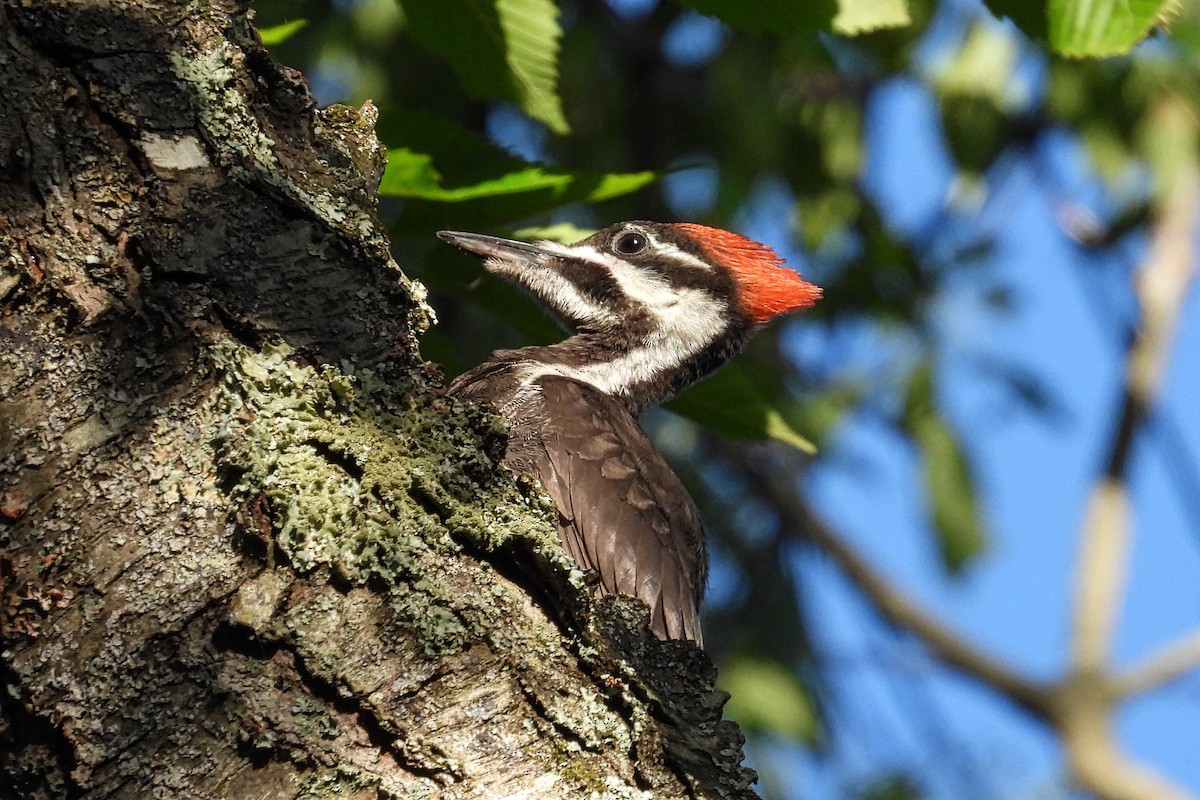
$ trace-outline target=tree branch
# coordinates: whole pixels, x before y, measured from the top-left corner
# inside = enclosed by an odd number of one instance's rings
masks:
[[[1123,699],[1161,687],[1178,679],[1200,667],[1200,629],[1163,648],[1140,663],[1119,675],[1115,682],[1116,692]]]
[[[786,529],[815,545],[833,559],[843,572],[871,601],[886,619],[916,636],[939,660],[994,687],[1015,703],[1043,719],[1049,718],[1050,702],[1046,687],[1021,675],[993,656],[974,646],[953,629],[895,586],[860,554],[819,519],[786,478],[789,472],[785,470],[769,471],[746,460],[745,468],[758,479],[769,499],[796,527]]]
[[[1125,478],[1134,439],[1159,389],[1182,304],[1196,271],[1195,252],[1200,196],[1200,166],[1195,159],[1197,127],[1193,112],[1177,97],[1165,91],[1152,108],[1149,123],[1153,135],[1162,139],[1160,152],[1178,154],[1173,163],[1156,163],[1162,184],[1157,216],[1153,223],[1151,249],[1135,284],[1143,319],[1127,356],[1124,397],[1106,468],[1090,497],[1081,538],[1069,673],[1057,687],[1055,723],[1075,776],[1086,789],[1108,800],[1181,800],[1189,795],[1125,756],[1111,731],[1114,706],[1134,691],[1154,685],[1158,675],[1166,680],[1196,660],[1195,643],[1185,642],[1183,649],[1171,649],[1121,680],[1112,677],[1109,654],[1123,595],[1131,536],[1129,501]]]

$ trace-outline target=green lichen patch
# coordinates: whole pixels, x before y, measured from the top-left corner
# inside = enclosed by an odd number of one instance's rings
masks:
[[[229,344],[211,350],[222,384],[211,410],[212,437],[219,441],[218,462],[234,500],[245,505],[264,497],[270,510],[274,543],[295,569],[303,574],[326,566],[349,582],[383,587],[395,611],[419,629],[425,646],[440,651],[457,649],[470,638],[464,615],[483,624],[489,605],[484,592],[475,592],[469,568],[447,575],[440,564],[467,546],[487,553],[514,546],[513,541],[567,576],[572,569],[537,499],[527,500],[497,466],[504,440],[495,418],[437,396],[400,391],[377,373],[348,364],[315,368],[293,362],[289,346],[267,347],[259,353]]]

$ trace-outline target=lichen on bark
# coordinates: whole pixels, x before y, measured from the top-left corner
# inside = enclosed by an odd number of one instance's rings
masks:
[[[544,506],[520,495],[499,469],[505,434],[500,420],[484,411],[432,394],[401,390],[371,369],[359,369],[347,362],[317,368],[293,363],[286,343],[254,350],[226,343],[210,350],[221,388],[212,401],[209,436],[221,444],[216,463],[228,478],[224,489],[243,507],[266,501],[273,529],[258,531],[302,575],[327,566],[341,581],[380,588],[429,652],[454,652],[504,626],[494,594],[464,595],[436,582],[412,582],[437,570],[443,559],[460,555],[466,546],[487,553],[513,549],[512,540],[583,585],[582,577],[559,547]],[[486,561],[475,567],[487,571]]]

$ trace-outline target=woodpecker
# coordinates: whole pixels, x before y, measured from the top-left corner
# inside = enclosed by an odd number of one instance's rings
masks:
[[[635,221],[615,224],[570,246],[546,241],[531,244],[474,233],[441,230],[439,238],[484,260],[484,268],[516,283],[539,301],[572,335],[557,344],[496,351],[489,360],[454,380],[448,391],[453,396],[490,405],[510,422],[504,464],[512,471],[537,480],[556,505],[559,538],[576,563],[599,574],[598,593],[634,596],[649,606],[651,630],[660,637],[702,642],[698,611],[708,575],[704,530],[695,502],[638,425],[639,415],[717,369],[740,351],[753,333],[774,317],[811,306],[821,294],[768,247],[731,232],[695,224]]]

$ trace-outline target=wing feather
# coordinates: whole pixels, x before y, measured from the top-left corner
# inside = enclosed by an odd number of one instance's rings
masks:
[[[599,572],[601,593],[629,595],[641,599],[651,610],[651,628],[661,637],[701,640],[698,612],[706,575],[703,530],[696,507],[679,480],[622,405],[588,384],[552,375],[536,381],[537,399],[514,422],[506,461],[513,467],[533,465],[536,475],[558,509],[560,536],[567,550],[581,566]]]

